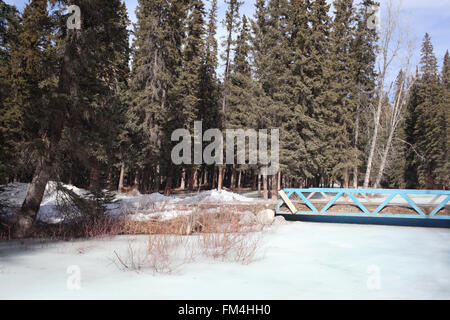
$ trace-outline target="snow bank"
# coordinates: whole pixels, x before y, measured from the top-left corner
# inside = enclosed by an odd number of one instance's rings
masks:
[[[56,210],[57,201],[56,182],[49,182],[46,187],[43,199],[38,214],[37,219],[44,222],[53,223],[59,223],[61,220]],[[17,207],[21,206],[26,196],[30,184],[24,183],[13,183],[3,186],[4,190],[0,195],[0,199],[6,202],[13,207]],[[78,195],[85,198],[89,193],[89,192],[71,185],[64,185],[67,189],[71,190]]]
[[[256,200],[230,192],[223,190],[211,190],[209,191],[203,192],[198,195],[184,199],[180,202],[189,204],[192,203],[211,203],[216,202],[220,203],[241,202],[251,202]]]
[[[165,196],[159,193],[130,195],[128,194],[115,193],[117,203],[108,207],[110,214],[118,214],[127,209],[135,213],[129,218],[141,221],[145,221],[157,218],[163,220],[173,219],[179,216],[191,214],[193,211],[188,208],[181,210],[177,207],[182,206],[189,207],[189,205],[203,203],[213,203],[218,204],[222,203],[247,202],[255,201],[255,199],[248,198],[231,192],[225,191],[212,190],[210,191],[202,192],[196,195],[183,198],[179,196]],[[56,182],[49,182],[46,189],[37,218],[38,220],[49,223],[57,223],[62,220],[56,209],[57,203]],[[6,189],[0,195],[0,199],[8,201],[12,206],[17,207],[21,205],[29,188],[29,184],[21,183],[13,183],[3,187]],[[81,189],[71,185],[64,185],[64,187],[74,192],[81,197],[86,198],[89,194],[88,190]]]
[[[172,197],[167,197],[159,193],[147,194],[139,194],[135,196],[127,194],[117,193],[115,193],[116,199],[120,200],[121,201],[127,202],[140,200],[141,201],[162,202],[173,202],[177,200],[176,198]]]

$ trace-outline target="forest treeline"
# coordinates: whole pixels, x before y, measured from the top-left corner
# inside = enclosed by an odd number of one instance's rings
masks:
[[[16,181],[32,183],[20,213],[25,217],[35,217],[48,180],[55,180],[91,189],[105,188],[122,190],[131,186],[144,193],[182,189],[251,187],[263,191],[266,198],[280,187],[303,187],[340,185],[344,187],[445,188],[449,187],[449,60],[448,51],[440,71],[429,34],[424,37],[420,63],[415,73],[399,69],[395,83],[387,83],[386,68],[377,67],[377,57],[383,56],[383,36],[368,24],[375,1],[335,0],[332,7],[326,0],[255,0],[255,16],[247,17],[241,13],[242,1],[226,0],[226,17],[219,22],[217,0],[139,0],[131,45],[127,8],[120,0],[31,0],[21,12],[0,0],[0,184]],[[171,160],[172,132],[179,128],[193,129],[194,121],[203,121],[203,131],[211,128],[280,129],[280,173],[274,176],[260,177],[258,165],[174,165]],[[63,8],[75,3],[81,10],[81,30],[67,30],[68,14]],[[226,34],[222,42],[218,40],[217,30],[222,23]]]

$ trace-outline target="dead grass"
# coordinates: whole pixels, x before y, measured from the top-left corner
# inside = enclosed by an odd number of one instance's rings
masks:
[[[231,210],[225,209],[216,213],[206,213],[199,209],[194,210],[192,214],[167,221],[148,221],[144,223],[133,221],[126,221],[127,230],[134,233],[147,230],[148,238],[146,249],[139,245],[130,243],[125,252],[115,252],[114,262],[122,270],[139,272],[145,270],[151,270],[157,273],[171,273],[179,269],[182,265],[195,261],[198,257],[209,258],[246,264],[253,262],[256,258],[262,245],[263,234],[256,222],[252,225],[242,224],[239,215]]]
[[[152,271],[155,273],[172,273],[178,270],[185,264],[195,261],[197,248],[195,238],[183,236],[162,234],[163,235],[149,235],[148,239],[146,243],[139,242],[134,239],[129,242],[125,251],[114,251],[114,256],[112,260],[122,271],[133,271],[137,272],[148,271]]]
[[[128,241],[127,247],[124,253],[117,253],[117,251],[114,251],[114,257],[112,260],[120,269],[125,270],[129,270],[138,272],[147,266],[148,255],[146,253],[146,249],[141,246],[137,245],[132,241]]]
[[[118,268],[124,271],[132,271],[137,272],[150,271],[157,273],[169,274],[180,270],[183,265],[196,261],[199,258],[209,258],[226,262],[234,262],[247,265],[255,261],[262,246],[262,241],[263,237],[262,233],[209,233],[196,236],[170,235],[165,234],[155,235],[149,235],[146,247],[139,242],[129,242],[126,250],[118,251],[114,251],[114,256],[112,260]]]
[[[207,234],[201,234],[199,237],[200,248],[202,248],[204,256],[210,257],[224,261],[232,261],[247,264],[253,262],[261,246],[262,237],[262,233],[252,234],[254,233],[211,233]]]

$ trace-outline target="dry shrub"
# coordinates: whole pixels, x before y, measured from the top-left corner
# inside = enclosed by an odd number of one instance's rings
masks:
[[[230,261],[239,262],[244,264],[248,264],[254,261],[261,245],[262,239],[262,233],[247,233],[249,232],[231,233],[224,232],[222,233],[211,233],[201,234],[199,237],[199,243],[205,256],[224,261]]]
[[[192,234],[192,224],[193,226],[192,219],[192,215],[187,216],[181,216],[174,219],[163,221],[149,221],[149,234],[159,234],[180,235],[188,235]]]
[[[35,223],[29,233],[29,237],[40,239],[65,240],[66,241],[76,239],[86,239],[103,238],[122,234],[123,230],[123,221],[119,218],[108,216],[101,216],[99,217],[92,217],[88,219],[79,220],[66,223],[50,224],[39,222]]]
[[[241,215],[237,212],[228,208],[220,207],[217,213],[203,213],[196,216],[196,224],[200,227],[201,231],[198,237],[198,246],[202,251],[202,255],[225,261],[233,261],[248,264],[254,260],[261,245],[263,235],[260,231],[260,227],[256,220],[252,223],[242,223]]]
[[[149,236],[146,250],[129,245],[128,252],[120,255],[116,253],[116,264],[121,265],[123,270],[141,271],[143,269],[149,269],[159,273],[171,273],[185,263],[192,262],[198,257],[204,257],[247,264],[254,261],[261,246],[263,234],[258,232],[257,224],[251,225],[241,223],[240,215],[230,210],[222,210],[216,213],[205,213],[195,209],[191,215],[178,217],[167,221],[149,221],[145,222],[127,221],[128,231],[142,231],[147,230]],[[197,232],[197,236],[188,236]]]
[[[112,261],[122,270],[127,270],[134,271],[138,272],[147,267],[147,262],[148,258],[147,251],[146,247],[138,246],[131,241],[129,241],[127,245],[126,252],[122,254],[120,254],[114,251],[115,257]]]
[[[173,251],[178,248],[179,243],[172,237],[169,235],[163,234],[161,235],[150,235],[148,238],[148,246],[147,250],[150,266],[157,272],[161,272],[166,273],[172,271],[171,265],[173,261],[172,258],[174,253]]]
[[[143,235],[166,234],[184,234],[183,230],[187,229],[189,217],[179,217],[174,219],[168,220],[158,220],[138,221],[130,219],[122,219],[122,234],[135,235]]]
[[[162,234],[160,235],[149,235],[146,245],[133,243],[134,241],[129,242],[125,253],[121,254],[114,252],[115,256],[114,262],[122,270],[134,271],[139,272],[145,270],[151,270],[156,273],[172,273],[184,264],[193,261],[195,256],[194,252],[195,246],[192,245],[192,238],[174,235]]]
[[[150,270],[156,273],[162,273],[167,274],[179,270],[182,265],[195,261],[198,257],[203,257],[217,259],[245,264],[246,265],[252,263],[256,258],[260,250],[262,242],[262,233],[210,233],[208,234],[202,234],[196,237],[163,234],[161,235],[150,235],[146,247],[138,244],[129,243],[125,252],[120,252],[114,251],[115,256],[113,260],[118,267],[124,271],[131,271],[140,272],[146,270]]]
[[[227,232],[239,232],[242,226],[240,223],[240,215],[236,214],[229,211],[221,211],[217,213],[208,213],[200,215],[198,219],[202,227],[202,232],[206,233]]]
[[[178,235],[173,235],[164,234],[160,235],[150,235],[148,238],[148,255],[151,268],[156,272],[171,273],[185,263],[193,261],[195,256],[194,252],[195,248],[192,244],[192,238]]]
[[[80,224],[81,229],[82,233],[82,238],[96,238],[108,236],[113,236],[121,234],[123,229],[122,223],[119,219],[109,216],[105,216],[101,217],[95,217],[87,220],[83,220]]]

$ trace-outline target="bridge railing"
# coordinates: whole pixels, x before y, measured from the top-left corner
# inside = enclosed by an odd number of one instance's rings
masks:
[[[276,208],[277,214],[321,215],[365,216],[370,217],[422,218],[425,219],[450,219],[450,215],[446,215],[444,211],[448,211],[447,206],[450,200],[450,191],[434,190],[357,189],[324,188],[311,188],[307,189],[286,189],[279,191],[281,199]],[[383,213],[382,211],[388,207],[397,207],[393,210],[400,211],[407,210],[407,213],[396,212],[394,213]],[[341,206],[340,210],[333,210],[337,206]],[[284,205],[288,209],[282,209]],[[300,204],[302,210],[298,209]]]

